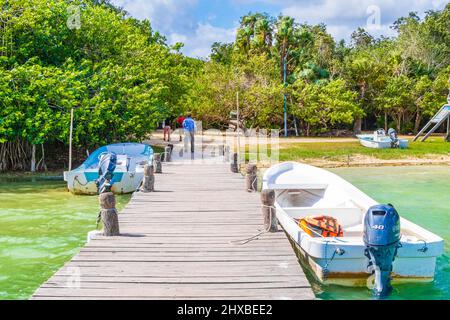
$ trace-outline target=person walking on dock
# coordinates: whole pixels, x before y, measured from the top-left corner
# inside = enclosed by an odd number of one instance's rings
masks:
[[[180,143],[182,141],[182,137],[183,123],[186,118],[181,114],[180,115],[176,121],[176,127],[178,131],[179,129],[179,139]]]
[[[183,126],[185,134],[184,149],[186,153],[188,150],[188,145],[190,141],[191,147],[191,158],[195,157],[194,156],[195,148],[195,133],[196,127],[195,122],[192,118],[190,113],[186,114],[186,118],[183,122]]]

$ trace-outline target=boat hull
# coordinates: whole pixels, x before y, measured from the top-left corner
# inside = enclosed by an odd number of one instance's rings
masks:
[[[373,135],[359,135],[358,138],[362,146],[375,149],[390,149],[392,148],[391,143],[390,141],[376,141],[373,139]],[[409,141],[405,139],[401,139],[399,140],[400,144],[400,149],[404,149],[408,148],[409,144]]]
[[[373,280],[373,277],[365,271],[368,261],[364,258],[359,259],[337,260],[335,264],[340,264],[340,268],[345,270],[337,270],[336,266],[329,266],[328,272],[325,272],[322,264],[318,262],[311,256],[297,243],[289,236],[301,265],[311,271],[316,281],[326,285],[335,285],[351,287],[370,287]],[[428,283],[434,281],[434,270],[436,263],[436,257],[422,259],[397,259],[394,262],[394,270],[392,274],[392,284],[418,283]],[[429,266],[432,270],[429,276],[407,276],[396,273],[396,269],[403,269],[405,264],[410,268],[420,268],[424,265]],[[359,270],[351,271],[348,270],[350,266],[354,266]]]
[[[94,195],[98,193],[96,182],[99,178],[99,166],[100,160],[104,154],[112,153],[116,154],[117,159],[111,184],[112,184],[111,191],[116,194],[126,194],[135,192],[141,184],[144,176],[144,170],[145,166],[153,162],[153,150],[149,145],[133,143],[119,143],[101,147],[94,151],[85,161],[81,166],[76,169],[69,172],[64,172],[64,179],[67,183],[68,190],[74,194],[87,195]]]
[[[341,242],[337,241],[332,238],[315,238],[310,236],[300,229],[293,219],[284,212],[282,208],[276,204],[277,217],[280,224],[292,240],[301,251],[303,258],[307,261],[309,266],[316,276],[319,281],[326,283],[342,283],[350,285],[361,284],[362,280],[369,278],[370,274],[366,271],[369,261],[364,253],[366,248],[361,238],[357,239],[347,239],[347,242]],[[443,240],[431,241],[428,243],[408,241],[408,237],[402,237],[401,243],[402,247],[398,249],[398,253],[393,264],[393,276],[404,281],[432,281],[434,277],[436,265],[436,258],[443,252]],[[402,225],[407,226],[413,224],[402,218]],[[341,256],[334,254],[339,249],[345,253]]]
[[[65,181],[67,181],[68,190],[73,193],[79,195],[96,195],[98,192],[95,180],[98,179],[98,173],[94,172],[81,172],[74,171],[70,172],[65,172]],[[115,194],[127,194],[135,192],[139,187],[143,179],[143,172],[137,172],[133,173],[129,172],[115,172],[116,181],[110,190]]]

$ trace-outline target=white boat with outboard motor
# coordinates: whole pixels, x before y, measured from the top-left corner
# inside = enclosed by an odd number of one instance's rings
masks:
[[[91,154],[80,167],[68,172],[64,172],[64,180],[67,181],[68,188],[72,193],[81,194],[92,195],[103,192],[105,187],[110,191],[116,194],[122,194],[133,193],[140,185],[143,179],[145,165],[153,163],[153,149],[149,145],[137,143],[119,143],[101,147]]]
[[[275,193],[275,206],[278,222],[296,245],[302,259],[321,283],[357,286],[366,285],[372,280],[375,287],[375,293],[379,296],[387,295],[391,289],[390,278],[394,281],[432,281],[434,277],[437,257],[443,253],[444,243],[442,238],[407,220],[400,217],[392,205],[381,205],[351,184],[338,176],[326,170],[304,164],[289,162],[276,165],[266,171],[263,180],[263,189]]]
[[[372,134],[360,135],[356,135],[362,145],[369,148],[382,149],[393,149],[397,148],[404,149],[408,148],[409,144],[409,141],[405,139],[399,139],[396,131],[392,128],[388,130],[388,135],[384,129],[379,129]]]

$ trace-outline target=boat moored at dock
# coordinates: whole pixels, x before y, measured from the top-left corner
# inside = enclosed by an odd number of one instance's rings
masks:
[[[434,277],[437,257],[443,253],[444,243],[442,238],[407,220],[399,217],[393,205],[381,205],[351,184],[331,172],[304,164],[288,162],[276,165],[265,172],[263,183],[263,190],[274,190],[276,198],[275,203],[276,215],[280,224],[296,245],[302,259],[312,271],[320,282],[327,284],[337,284],[355,286],[364,286],[373,280],[377,283],[377,277],[393,276],[394,281],[432,281]]]
[[[113,154],[115,163],[111,186],[111,191],[116,194],[125,194],[135,192],[143,180],[145,165],[153,163],[153,150],[149,145],[136,143],[121,143],[101,147],[90,155],[81,166],[69,172],[64,172],[64,179],[67,183],[69,191],[75,194],[82,194],[93,195],[98,193],[97,181],[99,177],[100,162],[105,155]]]

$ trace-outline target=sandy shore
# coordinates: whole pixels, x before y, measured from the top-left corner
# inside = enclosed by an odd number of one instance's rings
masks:
[[[365,167],[388,166],[413,166],[436,165],[450,165],[450,156],[432,154],[421,157],[408,157],[400,159],[381,159],[369,156],[355,154],[348,157],[342,157],[337,159],[315,158],[299,158],[297,161],[319,167],[326,168],[351,167]],[[279,142],[282,147],[290,144],[301,143],[334,143],[357,142],[358,139],[351,137],[335,138],[313,137],[309,138],[305,137],[297,138],[281,138]],[[157,131],[151,135],[151,138],[145,142],[153,145],[164,146],[168,143],[163,140],[163,132]],[[204,144],[213,144],[217,136],[205,134],[203,137]],[[257,167],[265,168],[270,167],[270,163],[260,162]],[[179,136],[173,134],[171,137],[174,144],[178,143]],[[251,144],[257,143],[256,139],[246,140]],[[412,139],[412,136],[401,136],[401,138]]]

